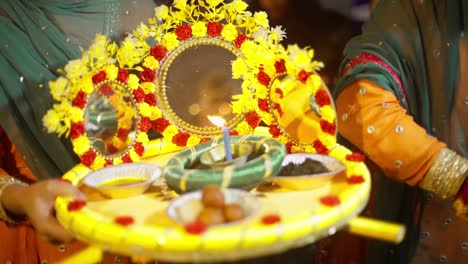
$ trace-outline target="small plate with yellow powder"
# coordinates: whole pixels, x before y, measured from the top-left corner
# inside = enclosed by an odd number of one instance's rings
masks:
[[[122,198],[139,195],[145,192],[153,183],[155,181],[161,177],[161,168],[155,165],[146,163],[123,163],[125,164],[116,165],[97,170],[90,173],[83,179],[83,183],[88,186],[95,189],[108,198]]]

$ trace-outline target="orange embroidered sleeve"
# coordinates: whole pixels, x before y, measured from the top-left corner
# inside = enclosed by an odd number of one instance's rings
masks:
[[[369,158],[382,168],[386,175],[396,180],[405,182],[412,186],[420,182],[433,163],[441,149],[445,147],[444,143],[429,135],[422,127],[417,124],[401,105],[394,94],[367,80],[359,80],[344,89],[337,99],[336,103],[338,126],[339,132],[348,140],[367,154]]]

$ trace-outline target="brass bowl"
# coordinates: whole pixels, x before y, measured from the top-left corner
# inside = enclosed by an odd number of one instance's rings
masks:
[[[329,171],[321,173],[292,176],[278,175],[271,178],[268,181],[275,183],[284,188],[288,189],[299,190],[312,189],[319,188],[325,186],[330,183],[333,178],[338,175],[345,172],[346,167],[341,161],[329,156],[319,154],[299,153],[295,153],[286,155],[283,161],[282,165],[283,167],[291,163],[298,165],[303,163],[307,159],[312,159],[318,161],[324,165]]]
[[[107,198],[122,198],[139,195],[145,192],[157,179],[161,177],[161,168],[155,165],[144,163],[126,163],[103,168],[92,172],[83,179],[83,183],[88,186],[95,189]]]
[[[167,213],[170,219],[177,223],[184,225],[195,221],[198,215],[203,208],[201,200],[202,196],[202,190],[195,191],[186,193],[173,200],[169,205],[167,209]],[[216,225],[216,226],[223,225],[238,224],[247,221],[257,214],[260,208],[260,203],[255,195],[251,194],[250,192],[238,189],[231,189],[223,188],[222,190],[226,204],[237,203],[242,207],[245,213],[245,217],[239,220]]]

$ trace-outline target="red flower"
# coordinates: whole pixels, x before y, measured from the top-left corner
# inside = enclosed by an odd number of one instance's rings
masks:
[[[117,137],[123,141],[125,141],[128,137],[128,135],[130,131],[128,129],[120,128],[119,128],[117,132]]]
[[[96,153],[92,150],[90,149],[81,156],[81,160],[82,164],[88,167],[89,167],[93,164],[96,157]]]
[[[103,96],[108,96],[108,97],[113,95],[115,93],[112,87],[107,83],[106,83],[102,85],[101,85],[99,89],[101,94],[105,95]]]
[[[212,37],[216,37],[220,35],[222,31],[223,27],[221,23],[219,22],[208,22],[206,26],[207,26],[207,34]]]
[[[260,70],[258,74],[257,75],[257,79],[259,82],[261,84],[265,86],[269,86],[267,85],[269,84],[271,79],[270,78],[263,70]]]
[[[366,157],[366,156],[360,153],[354,152],[352,154],[346,155],[346,160],[350,161],[361,162],[365,161]]]
[[[282,116],[283,114],[283,112],[279,103],[276,103],[272,106],[274,107],[272,108],[277,110],[279,115]]]
[[[282,99],[284,96],[282,89],[278,88],[276,88],[275,91],[278,95],[279,93],[280,98]]]
[[[173,143],[180,147],[186,146],[188,140],[190,136],[191,135],[185,132],[178,132],[172,139],[172,143]]]
[[[280,129],[277,126],[272,124],[272,125],[269,126],[269,132],[273,137],[274,138],[278,137],[281,133]]]
[[[156,119],[152,124],[152,129],[160,133],[164,132],[164,130],[171,124],[166,119],[161,117],[161,118]]]
[[[298,78],[301,82],[306,83],[307,80],[311,74],[311,73],[304,71],[306,70],[301,70],[298,75]]]
[[[127,83],[129,75],[127,70],[119,68],[117,79],[119,81],[123,83]]]
[[[85,132],[85,127],[83,122],[79,122],[75,123],[73,122],[71,123],[70,132],[70,137],[71,139],[75,139],[84,134]]]
[[[329,105],[331,104],[331,100],[326,90],[321,89],[319,90],[318,90],[315,96],[316,103],[321,107],[326,106],[324,105]]]
[[[72,104],[75,108],[76,107],[83,109],[87,102],[87,94],[85,92],[81,91],[79,91],[76,96],[74,100],[73,99]]]
[[[154,46],[153,46],[150,51],[150,54],[159,61],[161,61],[166,55],[167,51],[165,47],[159,44]]]
[[[340,198],[335,195],[328,195],[320,198],[320,202],[324,205],[331,207],[338,206],[340,203]]]
[[[74,139],[77,138],[85,133],[85,129],[84,124],[83,122],[73,123],[72,121],[70,128],[70,138]]]
[[[269,104],[267,100],[265,99],[263,99],[259,98],[257,103],[260,110],[265,111],[263,112],[268,112],[269,110]]]
[[[280,61],[276,61],[274,65],[277,73],[282,73],[286,72],[285,60],[283,59],[278,60]]]
[[[287,152],[287,153],[291,153],[292,152],[292,148],[293,144],[291,141],[289,141],[285,144]]]
[[[116,148],[112,143],[109,143],[106,145],[107,149],[107,153],[109,154],[113,154],[118,152],[120,150]]]
[[[234,136],[239,135],[238,131],[237,131],[233,129],[229,131],[229,135],[232,136]]]
[[[137,88],[137,89],[133,91],[134,99],[135,97],[136,102],[140,103],[144,101],[145,97],[145,93],[143,89],[140,87]]]
[[[250,111],[252,112],[247,113],[245,117],[246,120],[249,125],[253,128],[255,128],[260,124],[261,120],[260,116],[254,111]]]
[[[83,200],[75,200],[70,202],[69,202],[67,206],[67,210],[70,212],[74,211],[78,211],[82,209],[86,204],[87,202]]]
[[[203,143],[212,140],[208,137],[205,137],[200,139],[200,143]]]
[[[329,151],[325,145],[319,140],[315,140],[313,143],[313,147],[314,147],[318,154],[324,154],[324,155],[328,154],[328,150]]]
[[[152,126],[151,121],[149,117],[142,117],[141,120],[140,125],[139,127],[140,131],[144,132],[148,132],[151,128]]]
[[[239,34],[234,41],[235,46],[239,49],[245,41],[249,39],[249,37],[247,35],[243,34]]]
[[[105,166],[105,167],[113,165],[113,161],[111,160],[106,159]]]
[[[194,221],[185,225],[184,228],[186,232],[192,234],[196,235],[201,234],[207,229],[207,225],[201,222],[196,220],[197,221]]]
[[[130,156],[131,155],[127,154],[123,156],[122,159],[123,163],[132,163],[133,161]]]
[[[156,95],[152,93],[148,94],[146,94],[144,99],[147,104],[151,106],[156,106],[157,102],[156,97]]]
[[[175,33],[177,36],[178,40],[186,40],[192,37],[192,29],[190,25],[188,24],[184,24],[179,26],[178,26],[175,31]]]
[[[140,142],[136,142],[133,147],[136,153],[141,157],[143,154],[145,150],[145,149],[142,143]]]
[[[92,82],[95,84],[97,84],[103,81],[107,78],[106,76],[106,72],[104,71],[100,71],[99,73],[95,74],[92,78]]]
[[[264,216],[263,216],[261,220],[263,224],[267,225],[276,224],[274,223],[279,223],[281,221],[281,217],[277,214],[269,214]]]
[[[329,134],[334,135],[336,131],[336,125],[333,123],[329,123],[328,121],[324,120],[320,120],[320,124],[322,131]]]
[[[359,184],[364,182],[364,178],[362,176],[358,175],[352,175],[351,177],[347,178],[347,183],[350,184]]]
[[[143,67],[144,70],[140,72],[140,79],[144,82],[152,82],[154,81],[156,76],[154,71],[146,67]]]
[[[130,216],[119,216],[115,218],[114,217],[114,222],[119,225],[126,226],[130,225],[134,223],[134,218]]]

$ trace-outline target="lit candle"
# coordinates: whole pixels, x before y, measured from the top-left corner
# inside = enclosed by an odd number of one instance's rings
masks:
[[[208,119],[215,125],[221,128],[222,130],[224,146],[225,147],[226,161],[232,161],[232,154],[230,141],[229,130],[227,126],[225,125],[226,121],[223,118],[215,116],[208,116]]]

